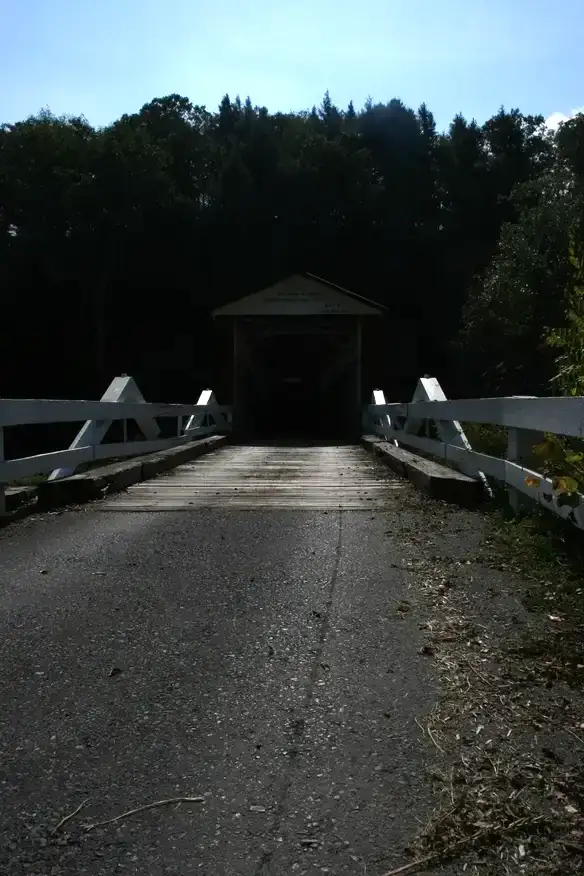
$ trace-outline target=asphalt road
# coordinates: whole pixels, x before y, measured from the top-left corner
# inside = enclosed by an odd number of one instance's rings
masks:
[[[105,513],[95,507],[25,520],[0,532],[0,779],[2,840],[0,872],[7,874],[204,874],[208,876],[269,876],[330,873],[374,876],[404,861],[403,848],[430,810],[431,796],[423,765],[425,745],[413,719],[431,708],[435,693],[417,622],[395,609],[401,599],[411,599],[411,577],[398,569],[402,547],[391,526],[406,513],[402,493],[388,512],[316,511],[223,511]],[[150,809],[85,834],[81,826],[176,795],[201,797],[203,801]],[[87,798],[86,808],[54,835],[53,827]]]

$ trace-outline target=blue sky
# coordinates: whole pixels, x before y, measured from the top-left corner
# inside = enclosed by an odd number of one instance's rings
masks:
[[[48,106],[56,114],[83,114],[94,125],[106,125],[125,112],[133,112],[150,99],[174,92],[214,110],[223,94],[247,96],[272,110],[299,110],[319,103],[326,88],[337,105],[362,105],[368,95],[381,102],[396,96],[415,108],[425,100],[443,130],[458,110],[482,123],[502,105],[549,116],[559,113],[566,117],[584,105],[584,0],[287,0],[113,0],[0,0],[0,122],[13,122]]]

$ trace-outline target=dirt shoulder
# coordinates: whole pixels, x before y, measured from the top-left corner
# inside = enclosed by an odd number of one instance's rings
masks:
[[[403,522],[401,536],[411,553],[412,590],[417,590],[417,610],[427,635],[426,654],[436,665],[444,692],[432,712],[417,722],[432,754],[430,766],[438,798],[437,808],[410,848],[412,860],[400,873],[529,874],[567,876],[584,871],[584,584],[576,557],[583,547],[569,543],[559,531],[548,533],[534,521],[521,524],[503,521],[499,515],[468,513],[418,497],[420,526]]]

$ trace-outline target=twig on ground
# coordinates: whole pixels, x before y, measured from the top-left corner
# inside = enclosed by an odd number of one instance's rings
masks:
[[[441,753],[445,753],[444,750],[439,744],[436,740],[429,725],[428,724],[427,729],[428,735],[432,742],[435,746]]]
[[[90,798],[86,798],[74,811],[63,817],[53,830],[53,834],[55,834],[69,821],[77,815],[86,804]]]
[[[117,822],[135,814],[158,807],[186,802],[200,803],[204,802],[204,798],[200,796],[195,797],[178,797],[152,802],[127,811],[119,815],[109,819],[85,825],[85,831],[88,832],[96,828]]]
[[[424,832],[423,836],[428,836],[431,827],[434,831],[440,824],[453,815],[457,808],[458,808],[456,803],[452,807],[444,811],[440,817],[432,824],[431,819],[428,826]]]
[[[466,662],[471,669],[483,682],[489,686],[491,686],[491,682],[476,668],[468,658],[466,658]]]
[[[468,837],[464,837],[439,851],[435,852],[392,870],[386,872],[381,876],[399,876],[406,873],[412,873],[421,867],[450,856],[466,846],[476,843],[485,837],[495,835],[502,836],[529,825],[533,825],[542,821],[546,817],[543,815],[533,817],[525,817],[517,819],[506,826],[493,826],[478,831]]]
[[[403,874],[415,872],[415,870],[426,864],[431,862],[436,859],[436,855],[428,855],[427,857],[421,858],[383,874],[381,876],[398,876],[398,874]]]
[[[567,732],[571,734],[581,745],[584,745],[584,739],[581,737],[568,727],[566,727]]]
[[[425,731],[422,725],[416,716],[414,719],[415,722],[422,732],[422,735],[425,735]]]

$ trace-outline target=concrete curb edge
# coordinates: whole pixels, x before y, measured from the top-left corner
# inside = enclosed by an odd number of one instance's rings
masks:
[[[362,435],[360,444],[379,457],[394,471],[401,476],[407,478],[414,486],[433,498],[457,504],[467,508],[475,508],[484,498],[483,486],[481,482],[459,472],[415,454],[401,447],[396,446],[375,435]]]
[[[212,435],[180,446],[114,463],[104,465],[94,469],[59,480],[42,482],[38,487],[9,488],[6,495],[11,497],[7,506],[7,514],[0,519],[0,526],[32,514],[87,502],[127,489],[131,485],[154,478],[168,470],[225,446],[229,440],[229,435]]]

